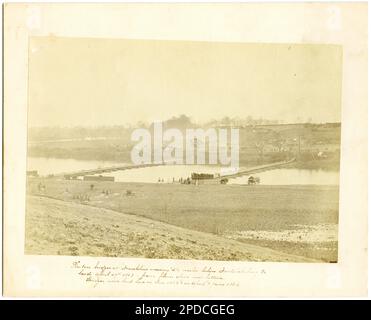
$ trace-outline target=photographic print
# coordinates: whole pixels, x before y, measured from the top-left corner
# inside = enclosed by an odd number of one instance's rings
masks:
[[[217,260],[316,262],[337,262],[341,115],[342,49],[335,45],[289,44],[256,44],[209,42],[33,37],[29,45],[29,79],[27,189],[25,252],[29,254]]]
[[[367,5],[360,3],[186,3],[36,4],[9,4],[4,6],[4,92],[3,187],[4,291],[7,296],[172,297],[300,297],[359,296],[367,294],[367,55]]]

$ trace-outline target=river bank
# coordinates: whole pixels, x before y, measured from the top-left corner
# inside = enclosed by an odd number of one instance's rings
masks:
[[[73,181],[50,179],[33,178],[28,180],[27,191],[30,195],[47,197],[62,200],[66,202],[116,211],[125,214],[142,217],[187,229],[215,235],[225,238],[232,236],[238,241],[250,244],[272,248],[276,250],[328,262],[337,260],[337,238],[333,239],[333,232],[329,233],[324,229],[312,228],[316,233],[323,231],[323,236],[317,241],[312,241],[310,226],[323,225],[338,226],[338,186],[261,186],[231,185],[196,185],[100,182],[94,184],[84,181]],[[297,241],[287,241],[287,239],[275,240],[265,237],[263,231],[286,232],[290,229],[299,231]],[[243,238],[239,236],[242,232],[253,231],[262,233],[259,238]],[[45,184],[45,189],[41,191],[37,190],[40,183]]]

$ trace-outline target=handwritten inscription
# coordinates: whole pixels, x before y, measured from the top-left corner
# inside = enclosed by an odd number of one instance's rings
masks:
[[[260,268],[240,269],[221,267],[215,267],[207,266],[186,268],[176,267],[152,267],[139,264],[129,265],[131,264],[111,264],[103,263],[98,260],[94,262],[82,262],[79,260],[73,262],[71,267],[75,270],[77,275],[84,281],[95,288],[102,285],[109,284],[125,284],[148,285],[168,285],[191,286],[238,287],[239,283],[238,278],[248,274],[252,275],[264,275],[266,271]]]

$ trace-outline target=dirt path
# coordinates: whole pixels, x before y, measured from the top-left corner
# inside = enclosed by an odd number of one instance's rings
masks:
[[[145,218],[96,207],[37,196],[27,196],[26,228],[26,241],[25,248],[26,254],[73,255],[124,257],[165,258],[178,259],[231,260],[266,261],[316,262],[316,260],[284,253],[273,250],[231,240],[207,233],[182,228]]]

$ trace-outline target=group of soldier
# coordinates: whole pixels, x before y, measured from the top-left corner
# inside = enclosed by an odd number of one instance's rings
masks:
[[[178,179],[178,183],[183,184],[191,184],[191,178],[187,177],[189,178],[180,178]],[[162,178],[158,178],[158,183],[163,183],[166,181]],[[173,176],[172,181],[174,183],[176,183],[176,180]]]

